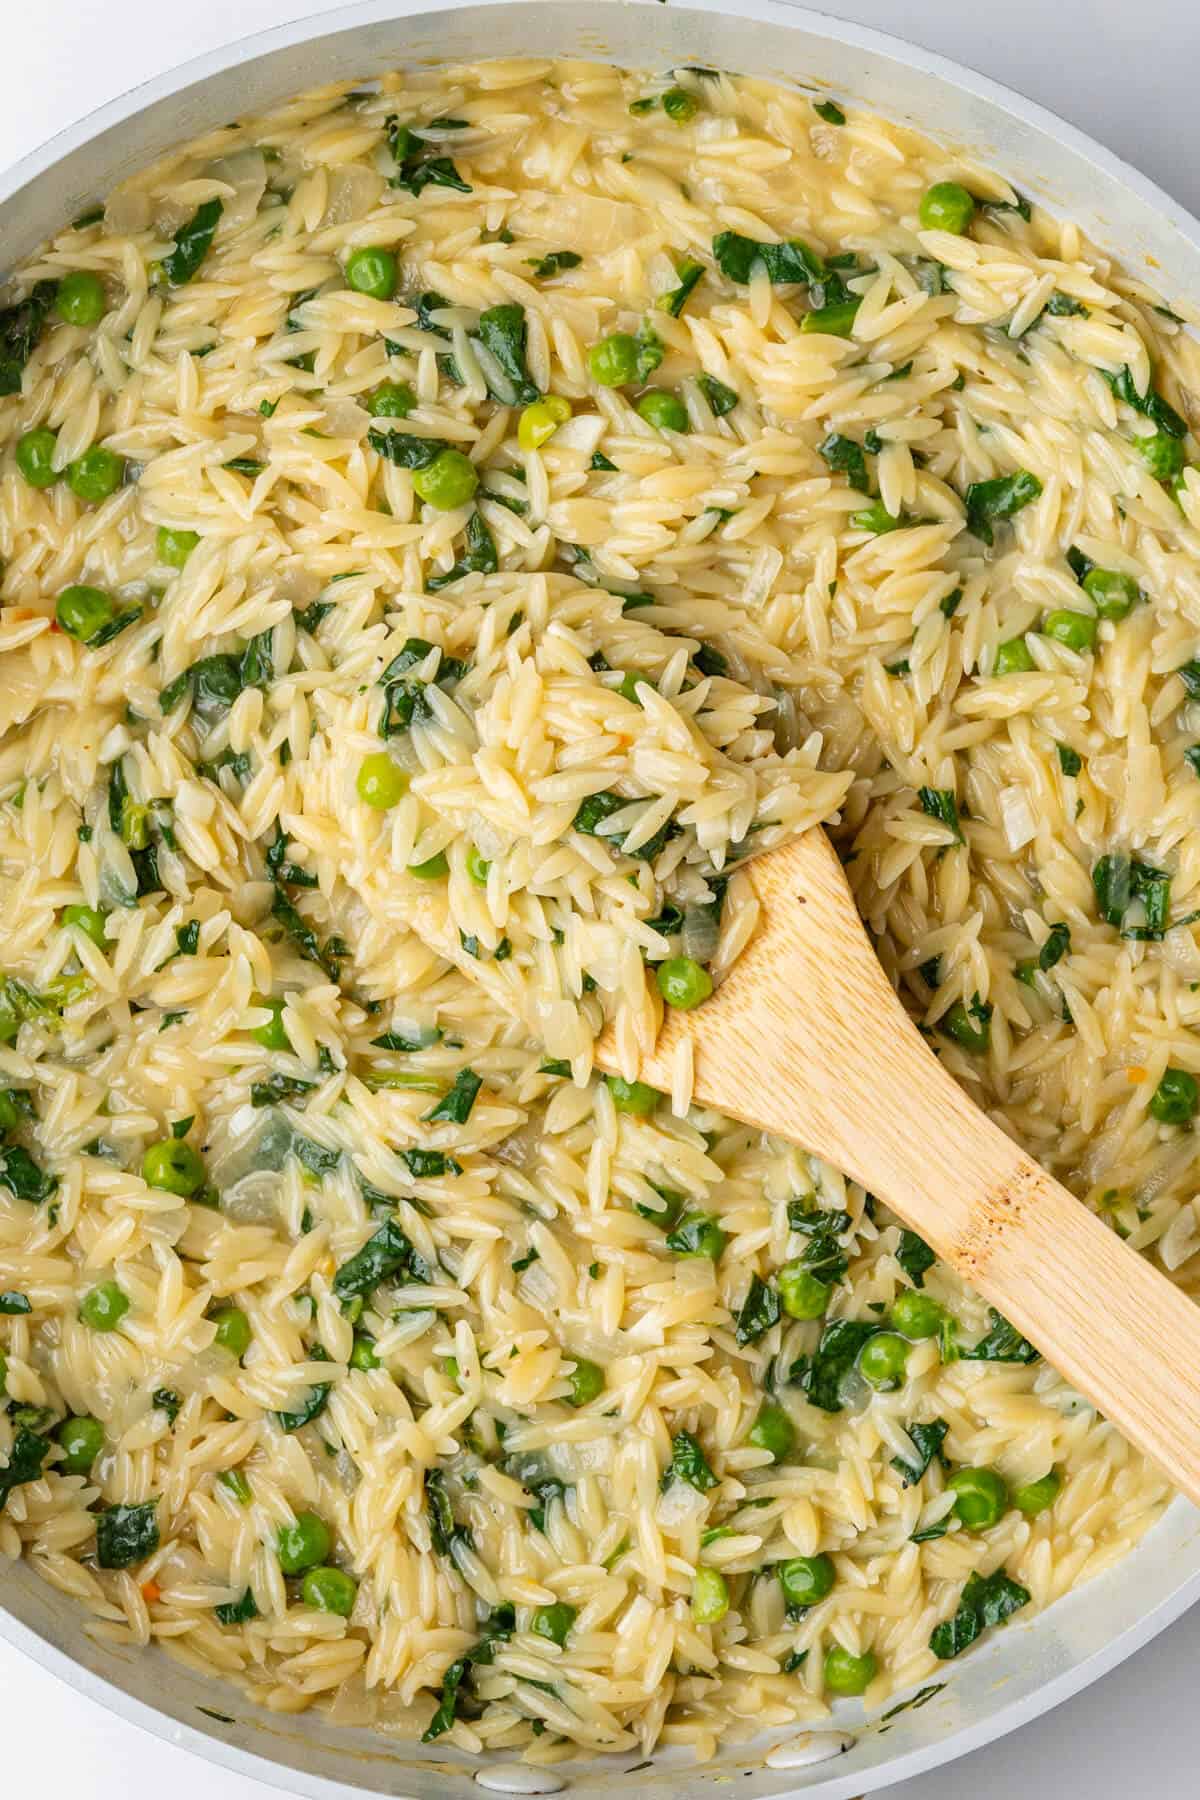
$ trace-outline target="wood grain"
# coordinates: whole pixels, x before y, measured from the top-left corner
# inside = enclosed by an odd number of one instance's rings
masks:
[[[823,831],[816,830],[750,866],[763,915],[759,931],[713,999],[691,1013],[669,1012],[656,1050],[639,1069],[640,1078],[669,1092],[674,1048],[682,1034],[694,1039],[696,1100],[789,1139],[832,1163],[881,1199],[1019,1330],[1192,1500],[1200,1503],[1200,1309],[1052,1178],[980,1110],[948,1075],[908,1018],[869,945],[839,862]],[[610,1043],[600,1040],[599,1065],[615,1070]]]

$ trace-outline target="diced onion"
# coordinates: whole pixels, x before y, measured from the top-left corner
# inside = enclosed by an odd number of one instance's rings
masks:
[[[1005,839],[1010,850],[1017,851],[1036,836],[1036,823],[1026,790],[1016,786],[1008,786],[998,793],[998,803]]]

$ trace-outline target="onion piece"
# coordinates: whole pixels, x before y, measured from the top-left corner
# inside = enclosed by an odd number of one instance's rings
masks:
[[[326,207],[320,221],[322,227],[344,224],[363,218],[378,204],[384,189],[383,175],[360,164],[333,170],[328,178],[328,195]]]
[[[682,930],[682,954],[706,966],[716,954],[719,940],[719,922],[720,904],[715,900],[704,902],[689,902],[685,905]]]
[[[1000,790],[997,798],[1002,827],[1008,847],[1014,853],[1036,836],[1036,823],[1028,795],[1024,789],[1016,786],[1010,786]]]
[[[225,183],[235,190],[233,196],[224,200],[220,224],[222,231],[227,233],[242,228],[256,216],[267,184],[267,167],[262,151],[254,148],[246,148],[212,163],[206,172],[212,179]]]

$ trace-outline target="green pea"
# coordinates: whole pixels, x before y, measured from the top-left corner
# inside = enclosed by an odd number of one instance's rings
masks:
[[[280,1568],[286,1575],[298,1575],[325,1562],[332,1544],[332,1537],[328,1527],[320,1517],[310,1511],[303,1511],[297,1515],[294,1523],[282,1526],[277,1533],[276,1546]]]
[[[1101,618],[1118,622],[1126,617],[1140,598],[1140,587],[1131,576],[1118,571],[1093,568],[1088,571],[1081,584],[1084,591],[1093,601]]]
[[[473,844],[468,850],[466,858],[466,866],[469,877],[477,886],[486,887],[491,863],[482,856]]]
[[[169,1138],[151,1145],[145,1152],[142,1162],[142,1176],[148,1185],[183,1197],[191,1196],[203,1185],[205,1172],[201,1155],[190,1145],[181,1139]]]
[[[1183,445],[1180,440],[1162,433],[1146,436],[1134,436],[1131,441],[1133,446],[1154,476],[1161,481],[1169,481],[1180,474],[1184,466],[1185,454]]]
[[[352,252],[345,263],[345,275],[349,286],[355,291],[379,300],[389,300],[394,295],[397,283],[397,260],[394,252],[378,247],[365,247]]]
[[[1001,642],[996,651],[992,672],[996,677],[1018,672],[1030,672],[1036,669],[1036,664],[1023,635]]]
[[[575,1621],[578,1609],[568,1604],[560,1602],[537,1608],[530,1621],[530,1632],[562,1647]]]
[[[241,1469],[233,1468],[221,1472],[217,1477],[217,1482],[230,1493],[238,1504],[244,1506],[249,1504],[252,1498],[252,1490],[249,1482]]]
[[[100,1421],[89,1415],[67,1417],[57,1428],[55,1435],[64,1454],[56,1466],[59,1473],[87,1475],[104,1445],[104,1429]]]
[[[94,446],[68,466],[66,473],[68,484],[76,497],[87,503],[98,503],[109,497],[123,482],[125,475],[125,459],[113,452],[100,446]]]
[[[105,913],[98,909],[80,904],[73,904],[64,908],[61,921],[64,928],[74,928],[80,930],[98,947],[102,949],[106,946]]]
[[[211,1321],[216,1327],[215,1344],[230,1353],[240,1362],[249,1347],[253,1334],[248,1316],[239,1308],[230,1306],[222,1308],[210,1315]]]
[[[938,229],[961,235],[967,231],[972,221],[976,207],[975,200],[966,188],[955,182],[941,182],[930,187],[922,198],[919,209],[919,221],[922,228],[928,230]]]
[[[816,1604],[828,1595],[835,1582],[835,1568],[830,1556],[823,1554],[799,1557],[779,1565],[778,1572],[784,1596],[789,1606],[808,1607]]]
[[[358,1589],[357,1581],[347,1573],[335,1567],[326,1566],[309,1570],[303,1577],[301,1592],[304,1603],[315,1610],[346,1618],[353,1612]]]
[[[669,959],[658,965],[656,980],[661,995],[670,1006],[679,1010],[691,1010],[712,995],[713,983],[707,970],[692,958],[682,956]]]
[[[384,382],[367,398],[372,417],[406,417],[417,407],[417,398],[410,384],[400,382]]]
[[[636,410],[640,417],[657,429],[686,433],[690,427],[686,407],[679,397],[664,390],[652,389],[642,395],[636,402]]]
[[[601,340],[590,348],[588,354],[589,372],[598,385],[613,387],[629,384],[637,378],[639,353],[636,339],[631,334],[616,332]]]
[[[982,1531],[996,1524],[1003,1515],[1008,1505],[1009,1495],[1007,1484],[997,1472],[990,1468],[963,1468],[955,1471],[947,1480],[945,1487],[956,1495],[953,1512],[969,1530]]]
[[[156,533],[156,554],[160,562],[176,569],[182,569],[199,542],[199,534],[194,531],[160,526]]]
[[[382,1366],[376,1351],[374,1338],[365,1333],[355,1333],[349,1360],[349,1367],[358,1371],[367,1372],[377,1369]]]
[[[604,1372],[597,1363],[578,1357],[573,1371],[568,1378],[570,1387],[568,1402],[575,1407],[581,1407],[596,1398],[606,1386]]]
[[[715,1262],[721,1259],[727,1236],[714,1216],[694,1210],[684,1214],[668,1238],[668,1246],[681,1258],[706,1258]]]
[[[56,604],[56,619],[62,630],[78,640],[87,643],[112,621],[116,614],[117,608],[111,597],[101,589],[76,583],[63,589],[58,596]]]
[[[292,1047],[282,1020],[285,1007],[285,999],[253,995],[254,1007],[268,1010],[272,1016],[267,1023],[254,1029],[251,1034],[255,1041],[270,1051],[288,1051]]]
[[[990,1017],[978,1018],[970,1012],[962,1001],[955,1001],[939,1021],[939,1028],[963,1048],[974,1054],[984,1054],[990,1045]]]
[[[474,465],[466,454],[456,449],[450,448],[440,452],[434,461],[425,468],[414,471],[412,478],[414,490],[420,498],[439,510],[453,510],[468,503],[477,491],[479,479]]]
[[[92,1288],[82,1299],[79,1309],[79,1319],[93,1330],[106,1332],[114,1330],[130,1309],[130,1301],[114,1280],[108,1280]]]
[[[697,1624],[713,1625],[720,1622],[729,1611],[729,1594],[728,1585],[724,1577],[718,1570],[702,1565],[696,1570],[693,1580],[691,1603],[692,1617]]]
[[[18,469],[27,484],[37,489],[47,489],[59,479],[59,472],[52,466],[57,443],[56,433],[44,426],[25,433],[18,439],[15,448],[15,457]]]
[[[518,441],[521,448],[527,450],[539,449],[572,415],[571,403],[564,396],[548,394],[541,399],[526,406],[521,413],[518,423]]]
[[[449,873],[449,865],[445,852],[439,851],[425,861],[408,865],[406,871],[422,880],[444,879]]]
[[[90,271],[73,271],[60,279],[55,301],[55,309],[65,322],[78,326],[88,326],[97,323],[107,311],[107,301],[102,280]]]
[[[823,1670],[825,1687],[833,1694],[848,1697],[860,1696],[874,1679],[877,1669],[877,1659],[871,1651],[857,1657],[838,1644],[833,1644],[826,1653]]]
[[[679,87],[671,87],[662,96],[662,105],[664,113],[676,123],[681,124],[689,122],[699,110],[699,101],[695,95]]]
[[[1042,622],[1042,634],[1082,655],[1094,649],[1098,627],[1098,620],[1091,615],[1068,609],[1056,609],[1046,614]]]
[[[796,1433],[792,1420],[780,1405],[768,1404],[761,1408],[754,1424],[747,1436],[748,1443],[769,1453],[774,1461],[781,1462],[787,1458],[794,1446]]]
[[[617,1112],[647,1117],[654,1112],[661,1097],[658,1091],[639,1081],[628,1081],[618,1076],[606,1076],[605,1080]]]
[[[891,1308],[890,1319],[897,1330],[910,1340],[920,1341],[937,1336],[945,1317],[944,1309],[930,1296],[909,1288],[898,1295]]]
[[[905,1376],[906,1366],[911,1347],[906,1339],[894,1333],[882,1332],[867,1341],[859,1356],[859,1370],[863,1377],[874,1387],[881,1391],[890,1391],[899,1387]]]
[[[1191,1121],[1200,1103],[1200,1089],[1193,1074],[1170,1066],[1164,1073],[1149,1102],[1149,1113],[1160,1122],[1175,1125],[1185,1125]]]
[[[1017,1488],[1012,1495],[1013,1505],[1027,1517],[1035,1517],[1052,1506],[1062,1487],[1062,1477],[1052,1468],[1047,1474],[1035,1481]]]
[[[356,787],[359,797],[374,809],[384,811],[395,807],[407,792],[410,782],[409,776],[385,750],[366,757],[360,766],[356,780]]]
[[[820,1280],[798,1259],[783,1266],[778,1273],[778,1286],[784,1311],[792,1318],[806,1320],[822,1317],[827,1310],[832,1289],[830,1285]]]

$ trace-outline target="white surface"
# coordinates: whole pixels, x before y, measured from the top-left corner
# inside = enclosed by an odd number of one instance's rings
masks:
[[[1200,9],[1183,0],[908,0],[902,11],[895,0],[824,0],[825,11],[903,35],[1012,85],[1092,132],[1200,214],[1200,129],[1196,112],[1195,73],[1200,64]],[[1193,1700],[1194,1670],[1200,1657],[1199,1608],[1115,1674],[1025,1730],[936,1774],[887,1790],[894,1800],[1053,1800],[1077,1791],[1091,1800],[1190,1800],[1200,1788],[1200,1711]],[[1,0],[5,102],[0,111],[0,167],[103,101],[194,53],[317,9],[321,0],[243,0],[58,0],[45,9],[27,0]],[[270,1789],[213,1768],[109,1716],[0,1644],[0,1726],[5,1729],[5,1794],[47,1791],[79,1800],[265,1800]]]

